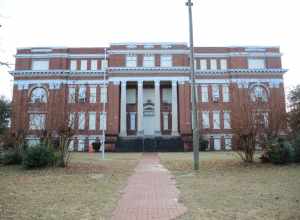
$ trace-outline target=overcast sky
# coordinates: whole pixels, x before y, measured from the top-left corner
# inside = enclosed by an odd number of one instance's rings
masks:
[[[184,0],[56,0],[0,0],[0,53],[0,61],[14,63],[14,55],[17,47],[56,46],[80,47],[93,46],[107,46],[112,42],[188,42],[188,16]],[[300,66],[299,62],[300,40],[300,24],[299,1],[295,0],[193,0],[194,4],[193,10],[194,16],[194,37],[196,46],[241,46],[245,45],[264,46],[280,46],[283,53],[283,67],[290,70],[285,76],[285,87],[288,89],[300,83]],[[8,68],[1,66],[0,71],[0,95],[4,95],[10,99],[12,95],[12,78],[8,73]]]

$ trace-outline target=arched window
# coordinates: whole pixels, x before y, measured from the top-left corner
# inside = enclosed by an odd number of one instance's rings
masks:
[[[265,102],[269,101],[268,100],[268,95],[267,91],[263,86],[257,85],[258,86],[254,86],[251,90],[251,100],[254,102],[260,101]]]
[[[34,103],[46,103],[47,101],[47,91],[43,88],[39,88],[41,87],[37,88],[36,88],[32,90],[31,95],[31,102]]]

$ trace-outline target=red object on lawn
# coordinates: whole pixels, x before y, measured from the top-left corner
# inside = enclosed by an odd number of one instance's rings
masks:
[[[94,152],[92,144],[90,144],[88,150],[89,153],[93,153]]]

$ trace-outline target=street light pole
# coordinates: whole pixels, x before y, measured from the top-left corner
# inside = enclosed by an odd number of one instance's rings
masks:
[[[196,96],[195,77],[194,56],[193,32],[192,9],[193,4],[191,0],[187,0],[189,1],[185,4],[188,6],[189,14],[189,29],[190,49],[190,61],[191,79],[192,83],[191,81],[192,90],[191,88],[192,96],[192,123],[193,143],[193,152],[194,166],[194,170],[199,170],[199,133],[197,115]]]
[[[104,70],[103,81],[104,79],[104,87],[103,87],[106,91],[106,96],[107,94],[108,86],[106,80],[106,76],[108,68],[107,54],[107,50],[105,47],[104,63],[102,63],[106,66],[102,67]],[[101,144],[102,159],[105,159],[105,131],[106,125],[103,125],[102,135]],[[100,121],[100,123],[106,123],[106,116],[107,118],[106,109],[106,99],[103,103],[103,107],[102,112],[103,116],[101,117],[105,117],[105,121]]]

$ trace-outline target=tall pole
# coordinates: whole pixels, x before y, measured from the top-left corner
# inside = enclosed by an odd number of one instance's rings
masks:
[[[104,61],[105,59],[104,65],[105,63],[104,70],[104,74],[103,78],[104,82],[104,87],[106,90],[106,97],[108,93],[108,87],[106,83],[106,77],[108,65],[107,60],[107,50],[105,47],[105,54]],[[105,159],[105,131],[106,125],[103,125],[102,136],[101,144],[102,146],[101,145],[102,153],[102,159]],[[102,113],[104,116],[102,117],[105,117],[105,124],[107,120],[106,109],[106,101],[107,101],[106,99],[103,103],[103,109]],[[100,122],[100,123],[104,123],[102,122],[104,121]]]
[[[193,33],[193,29],[192,12],[192,8],[193,4],[191,0],[187,0],[189,1],[185,4],[188,6],[189,14],[189,29],[190,49],[190,64],[191,78],[191,82],[192,90],[191,88],[192,94],[192,123],[193,143],[193,154],[194,166],[194,170],[199,170],[199,133],[197,115],[196,96],[195,77],[194,58],[194,54]]]

